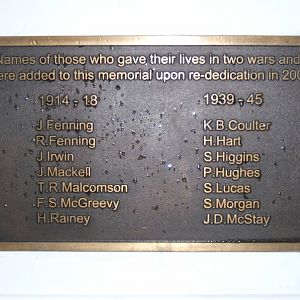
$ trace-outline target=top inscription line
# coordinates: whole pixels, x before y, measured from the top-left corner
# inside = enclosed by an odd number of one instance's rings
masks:
[[[250,45],[256,45],[299,46],[300,44],[300,36],[30,36],[15,36],[13,37],[0,37],[0,46],[75,46],[110,45]]]

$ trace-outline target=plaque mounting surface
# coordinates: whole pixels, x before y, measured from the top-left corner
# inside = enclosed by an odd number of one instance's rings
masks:
[[[0,250],[164,251],[291,251],[300,249],[299,129],[300,37],[38,37],[0,38],[0,93],[1,97],[0,172]]]

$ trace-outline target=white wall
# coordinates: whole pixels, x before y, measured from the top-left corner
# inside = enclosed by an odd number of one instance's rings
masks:
[[[150,35],[173,34],[208,35],[212,34],[223,35],[233,34],[260,35],[299,35],[299,15],[300,1],[294,0],[191,0],[174,1],[170,0],[106,0],[23,0],[0,0],[1,21],[0,35],[91,35],[138,34]]]
[[[0,252],[0,299],[160,299],[203,299],[238,299],[300,299],[300,253],[85,253],[39,252]],[[300,35],[300,0],[252,0],[244,1],[240,0],[172,1],[133,1],[120,1],[39,0],[0,0],[0,35],[64,35],[159,34],[218,34],[229,35],[233,34],[270,35]]]

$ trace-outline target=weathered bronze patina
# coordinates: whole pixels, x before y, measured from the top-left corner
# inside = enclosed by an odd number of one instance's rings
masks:
[[[299,131],[300,37],[149,37],[38,37],[0,38],[0,127],[0,250],[165,251],[264,251],[299,250],[300,234]]]

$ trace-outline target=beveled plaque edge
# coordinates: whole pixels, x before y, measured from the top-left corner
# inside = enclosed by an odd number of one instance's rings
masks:
[[[198,36],[194,35],[174,36],[140,36],[135,35],[125,36],[116,36],[4,36],[0,37],[0,46],[84,46],[101,45],[105,46],[116,45],[195,45],[214,45],[219,46],[231,45],[235,46],[242,45],[281,46],[300,46],[300,36],[265,36],[239,35],[235,36],[227,35],[216,35]],[[0,242],[0,251],[87,251],[91,252],[95,251],[112,252],[155,252],[159,251],[164,252],[265,252],[289,252],[300,251],[300,243],[288,243],[284,242],[278,243],[258,243],[254,242],[244,243],[235,242],[229,243],[219,242],[221,243],[175,242]]]
[[[76,251],[85,252],[163,252],[291,252],[300,251],[300,243],[243,243],[234,242],[230,243],[224,243],[222,242],[218,243],[178,242],[0,242],[0,251],[68,251],[72,252]]]
[[[264,36],[238,35],[234,36],[228,35],[204,35],[200,36],[194,35],[162,36],[133,35],[123,36],[112,35],[108,36],[4,36],[0,37],[0,46],[67,46],[110,45],[224,45],[255,45],[300,46],[300,36]]]

